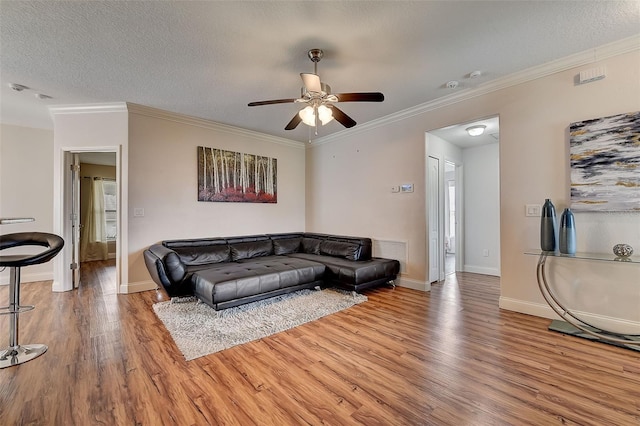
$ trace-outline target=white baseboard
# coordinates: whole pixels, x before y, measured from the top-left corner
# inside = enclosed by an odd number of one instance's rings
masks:
[[[416,280],[400,276],[395,280],[396,285],[402,287],[409,288],[417,290],[426,292],[430,291],[431,287],[431,283]]]
[[[151,280],[143,281],[125,284],[121,284],[119,288],[119,293],[127,294],[151,290],[156,290],[158,287],[156,283]]]
[[[559,316],[546,304],[535,303],[500,296],[499,301],[499,307],[503,309],[535,316],[552,319],[559,319]]]
[[[20,282],[22,283],[53,280],[53,272],[31,273],[32,274],[26,273],[26,274],[21,271],[20,278]],[[0,275],[0,285],[8,285],[10,281],[10,276],[7,268],[7,270],[4,273]]]
[[[602,328],[609,330],[631,334],[640,334],[640,322],[596,314],[580,311],[575,311],[574,314],[583,320]],[[499,308],[549,319],[559,319],[563,319],[558,315],[547,305],[508,298],[504,297],[500,297],[499,302]]]
[[[495,276],[500,276],[500,270],[496,268],[483,267],[479,266],[469,265],[464,265],[464,271],[466,272]]]
[[[58,281],[54,281],[52,285],[52,292],[64,292],[71,291],[74,289],[71,287],[65,286],[64,283]]]

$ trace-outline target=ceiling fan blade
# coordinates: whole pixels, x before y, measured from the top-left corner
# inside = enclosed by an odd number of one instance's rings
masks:
[[[365,92],[361,93],[349,93],[335,94],[339,102],[380,102],[384,101],[384,95],[379,92]]]
[[[291,130],[295,129],[302,120],[302,119],[297,112],[290,122],[286,125],[285,130]]]
[[[318,93],[322,92],[322,89],[320,79],[318,75],[309,73],[301,73],[300,75],[303,81],[305,87],[308,92],[314,92]]]
[[[332,110],[334,119],[340,123],[347,128],[350,128],[356,125],[356,122],[350,117],[341,110],[334,105],[326,105],[329,106]]]
[[[292,103],[296,101],[296,99],[280,99],[276,100],[272,100],[262,101],[252,102],[247,105],[249,106],[257,106],[274,104],[287,103]]]

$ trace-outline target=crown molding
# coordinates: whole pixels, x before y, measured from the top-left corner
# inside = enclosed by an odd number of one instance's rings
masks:
[[[127,112],[127,104],[124,102],[116,102],[114,103],[90,104],[64,105],[54,105],[49,107],[49,113],[53,116],[63,114],[77,114],[98,113]]]
[[[351,129],[347,129],[316,139],[309,144],[310,148],[328,143],[342,138],[364,132],[447,106],[493,92],[541,78],[573,68],[589,64],[631,52],[640,50],[640,33],[631,37],[627,38],[543,64],[526,69],[482,84],[474,88],[465,89],[453,94],[436,99],[368,122]]]
[[[250,138],[265,142],[265,141],[290,147],[301,149],[306,149],[306,143],[274,136],[208,120],[181,114],[133,103],[126,103],[129,112],[131,113],[159,119],[195,126]]]

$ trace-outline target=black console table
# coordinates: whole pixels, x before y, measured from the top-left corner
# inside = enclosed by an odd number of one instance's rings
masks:
[[[634,256],[623,258],[611,254],[597,253],[577,253],[572,255],[538,250],[530,250],[524,254],[538,256],[537,273],[537,281],[542,295],[551,308],[566,322],[554,320],[549,328],[553,330],[594,340],[598,340],[631,349],[640,351],[640,334],[624,334],[600,328],[593,325],[582,319],[559,299],[555,293],[546,272],[546,263],[549,258],[579,259],[596,261],[640,264],[640,256]]]

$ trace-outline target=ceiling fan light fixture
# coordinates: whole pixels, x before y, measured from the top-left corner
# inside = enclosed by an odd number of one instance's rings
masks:
[[[315,117],[314,110],[312,106],[308,106],[300,110],[298,114],[302,120],[304,124],[305,124],[312,127],[315,126]]]
[[[483,125],[476,125],[465,129],[470,136],[479,136],[483,134],[487,126]]]
[[[322,124],[323,125],[325,125],[334,119],[333,115],[331,109],[324,105],[320,105],[318,108],[318,116]]]
[[[302,120],[303,123],[311,127],[315,127],[316,123],[314,106],[308,106],[300,110],[298,114]],[[320,105],[317,109],[318,113],[318,118],[323,126],[333,120],[333,115],[331,109],[324,105]]]

